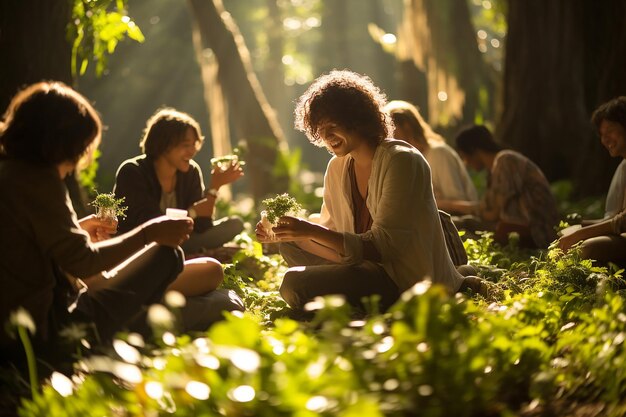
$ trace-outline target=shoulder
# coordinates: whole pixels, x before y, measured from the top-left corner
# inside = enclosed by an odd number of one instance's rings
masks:
[[[149,164],[149,160],[145,155],[141,155],[136,157],[128,159],[122,162],[118,168],[117,175],[120,175],[120,173],[132,172],[144,170],[148,168]]]
[[[425,156],[415,148],[407,143],[403,141],[392,139],[385,139],[378,148],[374,159],[378,159],[383,163],[387,163],[391,164],[393,161],[393,165],[400,164],[404,165],[407,164],[418,164],[416,165],[426,164]]]
[[[201,176],[202,172],[200,165],[193,159],[189,161],[190,165],[190,170],[187,172],[199,173]]]
[[[494,167],[498,166],[498,167],[502,168],[524,164],[532,164],[532,161],[522,154],[516,151],[510,150],[503,150],[498,152],[494,161]]]

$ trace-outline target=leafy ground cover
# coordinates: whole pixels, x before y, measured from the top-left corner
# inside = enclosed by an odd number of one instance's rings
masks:
[[[238,292],[246,302],[247,313],[232,315],[203,334],[178,334],[174,320],[155,321],[156,343],[148,343],[135,335],[120,335],[109,354],[83,355],[68,376],[56,372],[33,398],[23,401],[20,416],[160,416],[429,416],[598,415],[617,416],[626,415],[626,306],[622,270],[595,267],[575,252],[564,255],[557,248],[546,252],[526,252],[517,248],[514,237],[507,247],[498,247],[487,233],[479,239],[464,241],[471,262],[489,280],[492,291],[489,299],[468,295],[447,296],[442,289],[424,282],[406,293],[388,313],[355,316],[339,297],[314,300],[308,307],[317,313],[309,323],[290,320],[288,308],[276,292],[285,266],[278,255],[265,255],[260,245],[243,234],[238,241],[242,248],[225,268],[225,286]]]

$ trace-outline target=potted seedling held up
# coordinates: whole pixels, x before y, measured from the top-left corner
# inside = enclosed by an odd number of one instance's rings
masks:
[[[213,169],[217,168],[224,169],[233,163],[239,164],[239,166],[245,166],[245,161],[241,157],[241,150],[238,148],[234,148],[232,154],[224,155],[225,156],[211,158],[210,161]]]
[[[261,212],[261,223],[267,233],[269,239],[274,240],[275,236],[273,229],[277,224],[279,218],[286,215],[296,215],[302,208],[300,204],[296,200],[296,199],[290,196],[286,192],[273,198],[266,199],[262,201],[262,203],[266,209]]]
[[[118,217],[125,217],[125,213],[128,207],[122,205],[125,199],[124,197],[117,199],[113,193],[97,193],[96,198],[89,204],[96,208],[96,217],[102,221],[117,222]]]

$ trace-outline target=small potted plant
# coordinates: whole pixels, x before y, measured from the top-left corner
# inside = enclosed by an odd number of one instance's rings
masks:
[[[96,215],[98,219],[105,221],[117,222],[118,217],[125,217],[125,213],[128,207],[122,205],[125,199],[124,197],[117,199],[113,193],[97,193],[95,200],[89,204],[96,208]]]
[[[210,159],[210,162],[213,168],[218,168],[223,169],[229,165],[233,162],[237,163],[241,166],[245,165],[245,161],[241,160],[241,152],[238,148],[234,148],[232,154],[225,155],[220,157],[215,157]]]
[[[273,240],[275,236],[272,228],[275,227],[279,218],[289,214],[296,215],[302,208],[300,204],[296,200],[296,199],[290,196],[286,192],[273,198],[266,199],[262,201],[262,203],[266,209],[261,212],[261,223],[267,232],[269,239]]]

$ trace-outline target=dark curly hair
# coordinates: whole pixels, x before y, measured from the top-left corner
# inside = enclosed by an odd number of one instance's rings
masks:
[[[626,96],[621,96],[612,99],[602,104],[593,112],[591,120],[598,130],[603,120],[619,123],[626,131]]]
[[[148,119],[144,134],[140,142],[140,146],[143,152],[148,156],[152,158],[157,158],[170,149],[176,146],[185,139],[185,135],[188,129],[192,129],[195,133],[196,139],[195,144],[198,151],[201,147],[204,140],[198,122],[188,114],[171,108],[160,108]]]
[[[334,70],[329,73],[318,77],[298,100],[295,110],[295,128],[305,133],[310,141],[323,148],[324,144],[319,131],[322,123],[330,121],[344,128],[352,131],[376,145],[386,138],[392,136],[394,128],[391,118],[384,110],[387,101],[386,96],[372,81],[369,77],[347,70]]]
[[[50,81],[37,83],[25,88],[14,96],[5,113],[3,122],[0,126],[0,151],[6,156],[39,164],[56,165],[68,161],[78,164],[91,155],[91,151],[96,148],[100,140],[102,125],[98,114],[85,97],[63,83]]]

